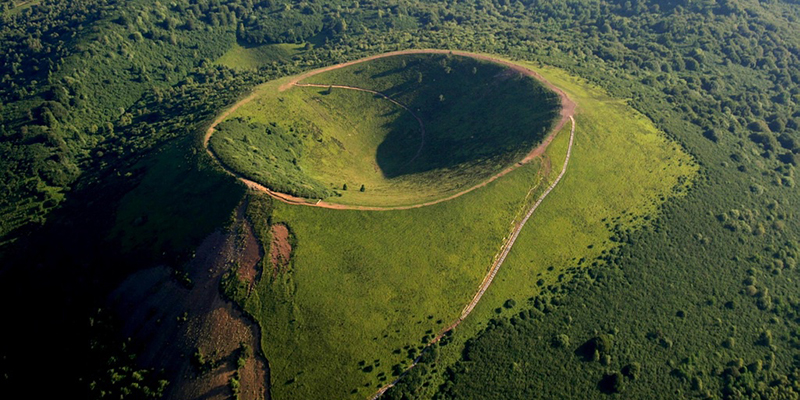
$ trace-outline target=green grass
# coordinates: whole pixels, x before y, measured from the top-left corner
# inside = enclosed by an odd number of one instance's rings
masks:
[[[612,239],[616,225],[622,231],[646,224],[666,198],[683,194],[699,169],[690,157],[655,128],[649,119],[627,106],[626,102],[608,97],[601,89],[555,68],[522,64],[538,71],[547,79],[565,91],[578,105],[576,120],[577,126],[574,146],[567,174],[539,208],[523,230],[489,290],[453,338],[456,345],[442,352],[443,363],[451,363],[461,356],[460,351],[465,340],[473,336],[501,311],[508,298],[522,305],[549,285],[556,283],[568,267],[588,267],[581,260],[593,260],[602,253],[618,245]],[[566,135],[559,135],[549,147],[547,153],[551,157],[553,168],[550,178],[554,179],[561,167],[568,142]]]
[[[270,362],[275,398],[357,398],[366,396],[379,386],[378,374],[384,372],[390,380],[393,365],[408,361],[408,348],[418,349],[426,335],[434,334],[457,317],[482,279],[526,196],[540,180],[538,163],[532,163],[513,172],[508,177],[451,201],[418,209],[385,212],[339,211],[274,203],[272,222],[289,224],[297,242],[291,271],[271,282],[264,280],[253,297],[246,301],[246,308],[261,323],[265,351]],[[361,370],[371,365],[375,368],[368,373]]]
[[[18,14],[25,10],[41,3],[41,0],[25,0],[21,1],[12,1],[13,6],[5,13],[10,16]]]
[[[408,197],[411,202],[415,197],[413,190],[399,191],[386,183],[374,161],[374,153],[381,140],[392,128],[404,130],[410,143],[404,157],[410,159],[419,143],[418,124],[408,112],[387,100],[377,99],[370,93],[346,90],[335,90],[329,94],[321,94],[327,89],[311,88],[296,88],[275,96],[261,97],[236,112],[233,117],[220,124],[211,141],[211,146],[226,165],[253,180],[264,183],[277,190],[307,197],[328,197],[338,191],[344,199],[365,197],[376,198],[392,196]],[[275,93],[277,82],[266,87]],[[359,192],[360,185],[365,185],[370,191]],[[348,191],[341,190],[346,183],[349,187]]]
[[[270,44],[255,46],[243,46],[239,44],[235,44],[224,54],[215,61],[216,64],[223,65],[236,70],[256,70],[262,67],[272,64],[276,62],[283,63],[291,61],[294,56],[303,52],[306,46],[302,44],[285,43],[287,44]]]
[[[646,217],[651,217],[666,197],[685,193],[684,184],[697,174],[698,166],[673,143],[664,138],[647,118],[630,108],[624,101],[609,98],[599,89],[553,68],[536,68],[550,81],[567,92],[578,104],[576,138],[567,174],[522,232],[495,282],[476,311],[478,317],[473,320],[486,320],[507,298],[523,301],[537,291],[536,281],[544,276],[547,283],[553,283],[561,270],[576,264],[581,259],[594,259],[604,251],[616,246],[611,228],[618,224],[623,227],[632,229],[646,223]],[[553,158],[554,177],[563,160],[557,158],[566,145],[563,135],[547,151]],[[543,273],[550,265],[555,267],[554,273]]]
[[[274,190],[344,204],[378,206],[410,205],[443,198],[473,186],[517,161],[544,137],[557,117],[557,98],[533,79],[507,73],[505,67],[468,58],[439,55],[406,55],[373,61],[312,76],[308,81],[350,85],[385,92],[405,105],[414,113],[377,95],[345,89],[294,87],[281,93],[278,89],[286,80],[272,82],[260,87],[257,99],[243,106],[220,124],[209,145],[227,167]],[[421,117],[426,132],[423,144],[421,128],[414,115]]]
[[[469,301],[521,209],[547,186],[537,178],[542,164],[535,163],[519,169],[481,189],[438,205],[405,211],[337,211],[276,203],[271,221],[288,223],[297,241],[291,271],[272,281],[264,280],[255,294],[244,302],[263,328],[263,347],[272,366],[273,392],[276,398],[362,398],[392,379],[392,365],[409,362],[407,346],[420,348],[425,337],[453,321]],[[464,340],[479,330],[508,298],[521,302],[538,293],[537,279],[552,282],[562,269],[614,245],[607,223],[618,223],[632,227],[645,222],[640,217],[654,213],[663,198],[679,193],[672,189],[697,170],[688,157],[654,129],[651,123],[621,102],[561,71],[548,68],[536,68],[558,86],[564,88],[579,104],[575,145],[569,171],[527,225],[483,300],[454,336],[455,345],[443,346],[442,363],[454,362]],[[565,155],[570,125],[566,126],[547,151],[553,168],[547,179],[557,176]]]

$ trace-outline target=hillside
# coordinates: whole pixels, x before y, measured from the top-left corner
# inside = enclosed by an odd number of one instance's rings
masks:
[[[253,282],[243,277],[226,284],[226,291],[262,326],[264,350],[273,367],[272,382],[286,382],[273,387],[272,394],[278,398],[365,398],[394,380],[421,355],[435,351],[428,347],[436,337],[447,333],[438,352],[445,364],[457,357],[464,341],[497,315],[495,309],[511,303],[524,303],[531,293],[538,292],[545,279],[554,280],[570,260],[596,255],[615,247],[606,220],[612,217],[619,225],[631,228],[642,225],[641,217],[654,212],[667,197],[681,196],[697,171],[691,159],[637,113],[586,82],[554,69],[535,69],[581,106],[573,122],[563,126],[541,155],[481,187],[457,197],[422,207],[392,210],[334,209],[273,201],[263,204],[268,195],[256,194],[260,204],[248,208],[250,219],[262,227],[255,233],[266,248],[281,248],[272,231],[281,225],[289,228],[291,251],[285,258],[264,258],[262,279]],[[539,198],[543,200],[514,243],[508,262],[471,313],[463,313],[518,224]],[[564,179],[543,199],[565,162],[573,133],[572,159]],[[518,249],[524,249],[526,263],[521,265],[514,259]],[[623,199],[612,195],[619,192],[628,193]],[[618,125],[626,129],[609,130]]]
[[[365,61],[344,68],[270,82],[256,89],[256,94],[218,125],[210,139],[209,148],[228,170],[277,192],[313,199],[322,199],[327,203],[385,207],[418,205],[450,197],[481,183],[518,162],[543,141],[556,122],[560,106],[556,94],[547,91],[533,78],[504,66],[462,56],[410,54]]]
[[[37,396],[96,398],[110,395],[149,398],[181,393],[181,373],[133,356],[153,353],[147,338],[125,329],[137,305],[114,311],[109,296],[133,274],[161,265],[166,298],[198,293],[197,247],[213,233],[232,235],[244,222],[236,207],[259,200],[205,153],[201,137],[214,117],[263,83],[319,68],[395,50],[428,48],[477,52],[511,60],[551,75],[579,99],[595,101],[576,122],[594,139],[577,143],[574,170],[565,177],[563,193],[540,211],[541,223],[526,227],[480,306],[420,368],[415,368],[384,398],[527,398],[533,395],[602,397],[614,391],[631,398],[678,397],[742,398],[796,396],[798,239],[796,167],[800,151],[800,5],[795,1],[582,0],[546,2],[483,0],[460,2],[358,1],[222,1],[4,0],[0,5],[0,278],[9,332],[0,349],[1,388],[37,388]],[[433,245],[462,257],[490,260],[505,235],[500,227],[475,252],[383,235],[420,222],[395,216],[317,215],[320,211],[275,203],[272,218],[297,225],[297,264],[329,267],[326,281],[298,275],[297,285],[325,289],[350,266],[341,237],[397,244],[396,255],[419,255]],[[360,370],[344,374],[339,388],[363,396],[391,378],[393,365],[352,356]],[[458,233],[448,234],[471,243],[470,217],[508,226],[515,215],[510,201],[496,208],[468,212]],[[201,381],[206,367],[221,374],[218,397],[234,394],[233,371],[193,361],[194,351],[188,350],[176,358]],[[262,278],[245,308],[252,316],[285,306]],[[450,283],[464,290],[445,293],[461,301],[489,266],[477,261],[468,281]],[[516,171],[527,177],[525,191],[549,178],[543,161]],[[273,379],[272,393],[320,392]],[[312,233],[318,218],[329,218],[347,229]],[[293,345],[277,345],[264,336],[263,352],[279,358]],[[420,309],[444,310],[434,284]],[[171,310],[176,326],[191,326],[204,318]],[[544,238],[568,249],[563,258],[542,253]],[[410,335],[425,336],[404,325],[427,321],[421,312],[409,320],[392,320]],[[339,331],[333,330],[355,353],[373,351]],[[300,305],[330,304],[328,298],[299,295]],[[379,257],[377,250],[353,248],[352,256]],[[344,84],[383,84],[343,75]],[[262,253],[270,254],[271,239],[261,235]],[[511,176],[495,190],[514,191]],[[650,160],[645,148],[671,155]],[[394,229],[357,237],[384,224]],[[310,237],[328,238],[328,246],[318,246]],[[363,101],[345,95],[340,101],[358,105]],[[232,355],[207,353],[200,360],[219,358]],[[348,319],[366,321],[356,308]],[[313,367],[322,371],[337,364],[324,362]],[[441,314],[457,315],[459,306]],[[329,317],[342,312],[331,306]]]

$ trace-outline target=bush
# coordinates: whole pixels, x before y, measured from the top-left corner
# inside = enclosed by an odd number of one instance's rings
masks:
[[[622,374],[630,379],[634,380],[638,378],[641,372],[641,366],[638,362],[634,362],[629,364],[622,368]]]
[[[579,347],[575,352],[578,356],[583,358],[585,361],[594,360],[599,360],[600,357],[610,350],[613,344],[613,336],[606,334],[602,334],[589,340]]]
[[[623,391],[625,387],[625,382],[622,374],[618,372],[613,372],[615,373],[606,374],[601,380],[598,384],[598,388],[604,393],[612,394],[615,393],[619,393]]]
[[[559,334],[555,336],[554,336],[551,342],[553,347],[561,348],[566,347],[568,347],[570,343],[569,338],[569,336],[565,334]]]

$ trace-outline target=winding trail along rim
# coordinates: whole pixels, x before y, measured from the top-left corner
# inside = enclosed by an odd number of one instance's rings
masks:
[[[443,198],[417,204],[400,206],[363,206],[332,203],[321,200],[316,201],[271,190],[265,186],[249,179],[226,167],[209,147],[209,142],[216,126],[239,108],[255,99],[259,93],[254,92],[238,102],[217,117],[205,132],[203,144],[208,154],[229,174],[237,178],[251,189],[265,193],[276,199],[288,204],[318,207],[331,209],[373,211],[404,210],[425,207],[454,199],[488,184],[542,155],[557,134],[567,121],[573,117],[577,104],[569,98],[564,91],[548,81],[537,72],[511,62],[486,55],[468,52],[433,49],[417,49],[397,51],[379,54],[352,61],[313,70],[296,76],[291,80],[278,88],[279,92],[287,90],[294,86],[302,86],[311,84],[300,84],[300,80],[325,72],[372,60],[399,55],[420,54],[448,54],[473,58],[505,66],[523,75],[535,78],[557,94],[561,101],[561,118],[541,144],[533,149],[521,160],[482,182],[459,192]],[[327,87],[332,85],[323,85]]]
[[[423,352],[429,350],[430,346],[438,342],[446,334],[456,328],[469,315],[485,293],[495,277],[510,251],[519,235],[522,229],[538,207],[557,185],[565,175],[569,163],[574,140],[574,136],[576,124],[574,119],[571,115],[569,119],[572,123],[569,143],[565,160],[561,172],[553,183],[549,186],[528,211],[522,220],[516,224],[512,233],[501,247],[500,252],[496,255],[491,268],[484,278],[470,303],[463,309],[461,314],[457,320],[448,327],[443,329],[422,351],[420,356],[416,358],[410,366],[394,381],[382,387],[373,395],[368,399],[376,400],[397,383],[413,368],[418,364]]]

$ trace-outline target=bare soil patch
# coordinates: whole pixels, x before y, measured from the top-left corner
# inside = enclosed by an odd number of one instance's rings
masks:
[[[228,385],[237,368],[238,350],[243,342],[249,346],[254,354],[239,371],[242,397],[246,399],[269,399],[269,370],[267,362],[260,354],[260,329],[232,303],[222,298],[219,288],[222,275],[235,263],[240,263],[240,271],[254,270],[261,258],[258,244],[246,220],[239,217],[228,232],[215,232],[205,239],[196,251],[194,259],[185,267],[193,286],[188,288],[173,278],[172,270],[166,267],[157,267],[141,271],[129,277],[112,295],[112,303],[124,322],[123,334],[146,346],[137,354],[141,366],[165,370],[170,382],[165,399],[228,399],[233,395]],[[192,356],[198,348],[213,366],[210,371],[200,374],[192,363]]]
[[[238,257],[239,269],[239,277],[244,280],[254,287],[261,277],[262,271],[260,267],[260,262],[263,257],[263,251],[253,230],[252,224],[242,214],[240,218],[242,222],[239,234],[240,246]]]
[[[288,227],[284,224],[275,224],[271,226],[271,230],[270,261],[272,266],[273,276],[287,271],[291,255],[292,247],[289,239],[290,233]]]

